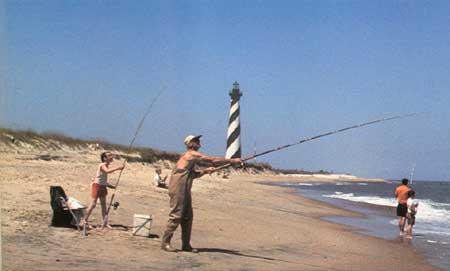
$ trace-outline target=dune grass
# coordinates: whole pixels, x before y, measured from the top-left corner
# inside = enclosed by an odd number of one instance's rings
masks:
[[[109,142],[103,139],[81,139],[72,137],[59,132],[55,132],[49,131],[40,133],[31,129],[23,130],[16,130],[0,127],[0,142],[10,146],[16,145],[20,142],[29,144],[39,148],[57,150],[66,147],[77,150],[92,149],[97,143],[103,149],[117,152],[128,153],[128,146]],[[154,163],[161,160],[175,163],[178,159],[180,155],[179,153],[163,151],[147,147],[138,146],[131,148],[130,153],[134,155],[122,155],[123,158],[130,162]],[[280,174],[330,174],[330,172],[322,170],[314,172],[301,169],[281,169],[273,168],[269,163],[253,162],[248,162],[245,167],[248,169],[252,169],[257,172],[264,171],[269,171]],[[206,163],[202,166],[212,166]],[[137,156],[133,154],[138,154]]]

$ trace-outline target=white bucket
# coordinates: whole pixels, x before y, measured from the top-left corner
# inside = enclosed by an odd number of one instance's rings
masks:
[[[150,232],[153,218],[152,215],[148,215],[134,214],[133,227],[134,227],[133,234],[134,235],[144,236],[146,237],[150,236]]]

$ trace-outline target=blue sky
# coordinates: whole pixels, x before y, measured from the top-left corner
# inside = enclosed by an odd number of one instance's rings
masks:
[[[181,140],[189,133],[204,134],[202,150],[207,154],[224,155],[229,104],[228,92],[236,80],[240,83],[243,94],[241,105],[242,146],[244,155],[252,154],[255,144],[257,152],[332,130],[375,119],[404,113],[430,111],[428,115],[379,124],[320,139],[262,157],[258,161],[270,162],[274,167],[313,170],[322,169],[368,177],[397,179],[409,175],[413,164],[417,163],[415,179],[450,180],[450,2],[445,1],[22,1],[5,1],[0,3],[0,28],[2,65],[2,92],[0,121],[7,127],[22,129],[31,128],[41,131],[56,131],[83,138],[102,138],[119,143],[128,144],[141,117],[152,99],[163,88],[167,88],[153,108],[137,140],[137,144],[180,153],[184,147]]]

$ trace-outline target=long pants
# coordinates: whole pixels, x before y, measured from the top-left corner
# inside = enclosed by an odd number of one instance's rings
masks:
[[[184,171],[173,174],[169,185],[170,207],[169,217],[165,232],[162,239],[162,245],[168,244],[172,238],[174,233],[179,225],[181,224],[182,247],[190,247],[190,242],[193,218],[192,200],[191,195],[192,178],[189,177],[189,171]]]

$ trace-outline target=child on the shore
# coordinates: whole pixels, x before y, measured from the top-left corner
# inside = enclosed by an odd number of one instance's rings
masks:
[[[407,211],[407,216],[406,214],[407,222],[407,234],[406,238],[411,239],[412,239],[412,230],[413,226],[415,223],[415,216],[417,212],[418,204],[419,204],[417,200],[415,198],[415,191],[411,190],[409,192],[408,190]]]
[[[89,227],[88,219],[96,205],[98,199],[100,199],[102,215],[104,221],[106,214],[106,205],[107,187],[115,189],[115,187],[107,182],[107,176],[108,174],[118,170],[122,170],[124,167],[124,165],[114,168],[110,168],[110,164],[114,158],[113,154],[110,152],[103,152],[100,157],[102,162],[98,167],[96,174],[91,185],[91,194],[92,200],[87,210],[86,215],[84,219],[84,224]],[[110,228],[107,224],[106,226]]]

